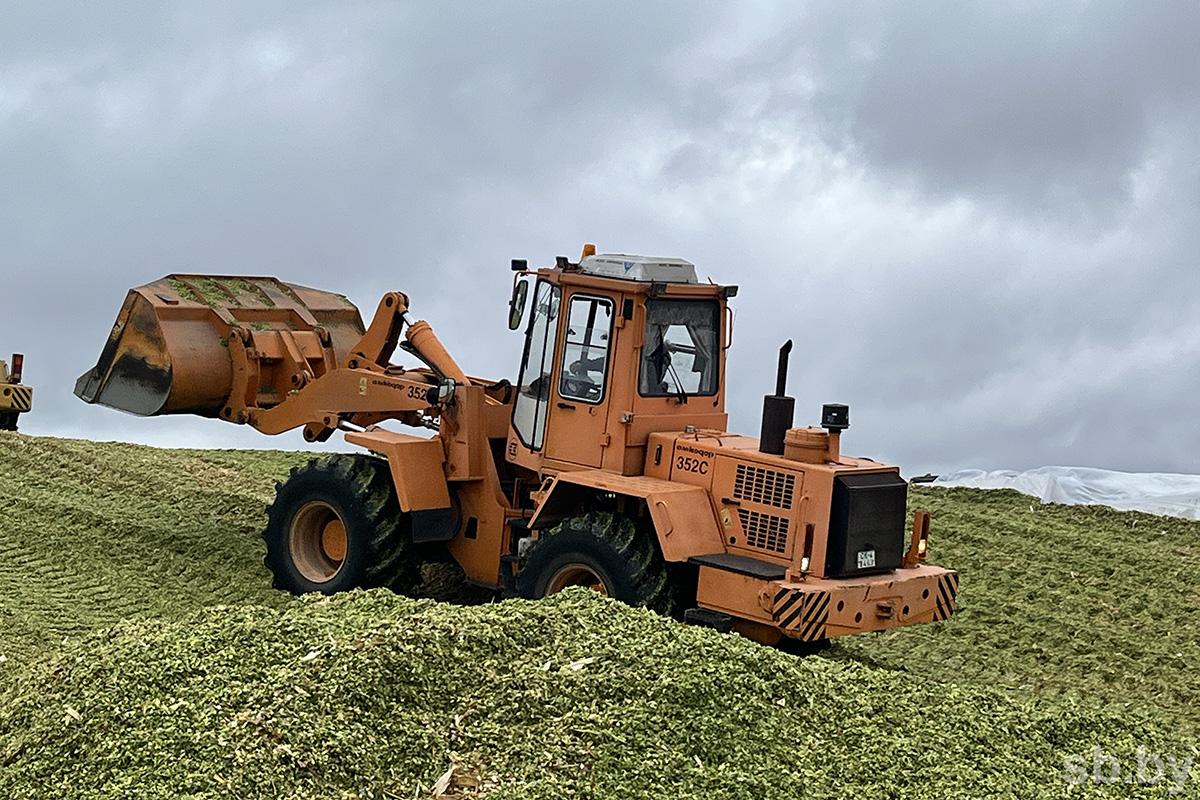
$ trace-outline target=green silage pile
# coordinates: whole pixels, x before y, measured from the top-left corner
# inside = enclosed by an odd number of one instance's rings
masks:
[[[206,605],[251,603],[279,607],[291,599],[271,589],[271,578],[262,563],[265,510],[274,497],[274,483],[313,454],[275,451],[168,450],[134,445],[30,437],[0,431],[0,681],[42,655],[55,652],[65,641],[131,617],[176,618]],[[425,591],[430,596],[475,599],[442,564],[427,570]]]
[[[1182,758],[1195,754],[1200,707],[1200,524],[1100,509],[1047,506],[1015,493],[921,489],[912,504],[934,511],[933,560],[962,570],[962,611],[951,622],[837,641],[823,657],[796,659],[736,638],[684,627],[583,594],[533,604],[514,602],[464,608],[368,592],[327,601],[298,601],[270,590],[259,536],[274,483],[307,454],[169,450],[0,434],[0,797],[401,797],[482,794],[495,797],[885,797],[1072,796],[1095,787],[1065,784],[1064,757],[1091,757],[1096,746],[1130,766],[1139,750]],[[1111,787],[1111,796],[1166,796],[1170,785]],[[1199,771],[1182,796],[1200,796]]]
[[[1075,709],[1040,709],[986,690],[933,683],[899,672],[821,659],[797,659],[738,638],[681,626],[580,590],[540,603],[514,601],[471,608],[409,600],[378,591],[291,605],[281,610],[256,606],[209,608],[178,621],[132,621],[67,648],[0,695],[0,797],[55,797],[67,785],[72,797],[426,797],[441,777],[449,792],[516,798],[841,797],[1063,796],[1063,758],[1101,745],[1109,752],[1133,753],[1139,745],[1177,753],[1180,745],[1151,724]]]
[[[306,456],[293,453],[179,450],[35,437],[0,432],[0,657],[0,679],[42,654],[52,653],[67,639],[133,616],[173,617],[206,605],[249,602],[276,606],[287,599],[271,590],[258,537],[275,481]]]
[[[1003,687],[1020,695],[1052,701],[1064,696],[1111,710],[1150,714],[1194,736],[1200,729],[1200,522],[1094,507],[1050,505],[1011,491],[915,489],[909,505],[933,511],[932,560],[961,570],[960,610],[951,624],[913,627],[882,635],[841,640],[835,650],[837,657],[862,660],[939,680]]]

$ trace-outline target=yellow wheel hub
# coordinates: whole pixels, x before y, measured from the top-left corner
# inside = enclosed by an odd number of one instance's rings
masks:
[[[321,536],[321,547],[325,555],[333,561],[339,562],[344,561],[347,550],[347,537],[345,525],[338,517],[326,523]]]

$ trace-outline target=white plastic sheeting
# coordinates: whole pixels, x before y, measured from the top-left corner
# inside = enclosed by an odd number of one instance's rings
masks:
[[[938,477],[933,485],[989,489],[1012,489],[1052,503],[1104,505],[1121,510],[1136,510],[1155,514],[1200,520],[1200,475],[1157,473],[1130,473],[1091,468],[1050,466],[1024,471],[1000,470],[995,471],[963,470]]]

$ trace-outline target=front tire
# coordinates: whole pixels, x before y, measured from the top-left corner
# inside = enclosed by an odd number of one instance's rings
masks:
[[[595,512],[569,519],[541,535],[532,547],[515,583],[518,595],[531,599],[539,599],[573,586],[589,588],[633,606],[643,606],[662,614],[673,613],[673,595],[665,563],[649,536],[643,535],[629,518],[610,513]]]
[[[286,482],[276,485],[276,499],[269,510],[269,522],[263,534],[267,550],[264,563],[272,574],[274,587],[295,594],[313,593],[332,594],[350,589],[384,587],[400,592],[410,592],[420,577],[411,556],[411,538],[406,519],[399,507],[387,463],[381,459],[358,455],[337,455],[312,460],[304,467],[294,468]]]

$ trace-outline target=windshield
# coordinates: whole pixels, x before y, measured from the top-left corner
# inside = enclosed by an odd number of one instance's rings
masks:
[[[705,300],[658,300],[647,302],[647,326],[640,370],[639,391],[644,396],[662,396],[715,395],[718,387],[720,320],[719,303]]]
[[[555,340],[555,321],[559,313],[560,289],[544,281],[539,281],[536,288],[531,322],[527,334],[524,356],[513,413],[513,425],[521,441],[532,450],[538,450],[542,447],[546,423]]]

